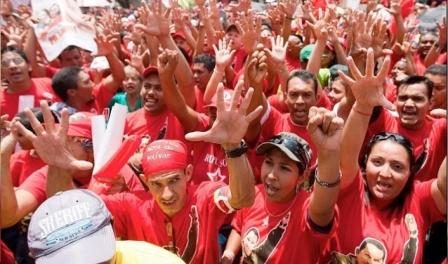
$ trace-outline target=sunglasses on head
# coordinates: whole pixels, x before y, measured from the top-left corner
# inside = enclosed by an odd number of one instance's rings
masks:
[[[373,136],[371,140],[371,143],[374,143],[379,141],[390,140],[398,143],[403,146],[412,153],[413,153],[413,149],[412,144],[408,139],[403,136],[399,134],[392,133],[386,132],[382,132]]]
[[[308,145],[304,142],[303,143],[299,141],[295,138],[284,134],[280,134],[273,137],[268,141],[275,144],[286,146],[285,147],[293,153],[299,160],[299,166],[301,170],[304,170],[308,165],[310,161],[311,157],[311,152]]]

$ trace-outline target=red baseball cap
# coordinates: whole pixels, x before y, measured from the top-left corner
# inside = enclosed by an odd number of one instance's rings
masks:
[[[185,34],[181,31],[178,31],[171,33],[172,38],[177,38],[175,37],[182,38],[184,40],[186,40]]]
[[[150,65],[149,67],[145,68],[143,74],[143,78],[145,78],[149,76],[150,74],[154,73],[158,74],[158,68],[155,66]]]
[[[147,179],[152,177],[157,174],[178,170],[183,170],[187,167],[188,163],[188,153],[186,145],[182,142],[178,140],[156,140],[149,144],[145,150],[143,154],[142,161],[142,165],[143,171]]]
[[[78,112],[71,115],[69,121],[69,127],[67,132],[67,136],[80,137],[91,139],[92,138],[91,119],[92,116],[95,116],[95,114],[88,112]]]

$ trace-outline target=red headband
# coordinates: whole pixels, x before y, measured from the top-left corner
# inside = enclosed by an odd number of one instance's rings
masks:
[[[143,155],[142,160],[142,165],[145,176],[149,178],[157,174],[177,170],[183,170],[187,167],[188,161],[187,148],[185,144],[180,141],[176,140],[156,140],[148,145]]]

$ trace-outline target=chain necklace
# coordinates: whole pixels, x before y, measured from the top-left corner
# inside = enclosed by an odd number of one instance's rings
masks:
[[[294,205],[297,199],[298,195],[296,192],[294,199],[293,200],[286,210],[282,211],[281,213],[275,214],[271,213],[268,208],[267,205],[267,199],[265,195],[264,199],[264,208],[267,213],[269,217],[276,218],[277,218],[283,215],[291,209]]]

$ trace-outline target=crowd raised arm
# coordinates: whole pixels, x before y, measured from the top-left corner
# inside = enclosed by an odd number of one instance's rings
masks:
[[[156,1],[134,4],[121,0],[107,7],[86,7],[72,1],[54,1],[46,6],[39,2],[22,4],[7,0],[2,2],[0,23],[2,36],[0,105],[1,153],[0,218],[2,263],[66,258],[69,263],[77,253],[85,256],[84,262],[104,257],[111,263],[120,263],[137,252],[159,252],[180,263],[428,263],[446,263],[446,227],[447,62],[446,17],[437,14],[447,3],[433,0],[416,3],[406,0],[361,3],[281,0],[266,4],[248,1]],[[87,249],[97,236],[94,231],[83,238],[66,233],[79,227],[78,235],[93,227],[107,237],[96,258]],[[85,203],[71,205],[70,209],[57,209],[56,201],[65,197],[83,197]],[[70,236],[76,243],[51,240]],[[93,221],[84,227],[85,217]]]

